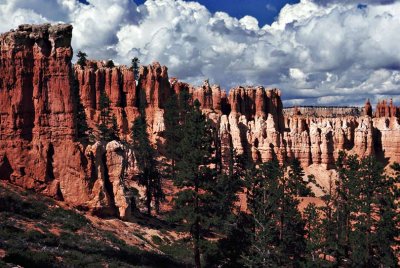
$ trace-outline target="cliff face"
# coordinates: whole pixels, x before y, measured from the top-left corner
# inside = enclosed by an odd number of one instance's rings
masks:
[[[347,110],[324,109],[324,116],[313,116],[298,109],[284,114],[280,90],[260,87],[239,87],[231,89],[228,94],[217,86],[212,86],[206,81],[202,86],[197,88],[174,79],[169,80],[166,66],[155,63],[140,69],[139,87],[136,83],[132,70],[124,66],[108,67],[102,62],[88,61],[84,68],[71,65],[72,51],[71,45],[72,27],[68,25],[44,25],[38,26],[22,25],[17,30],[0,35],[0,178],[63,200],[74,206],[81,207],[102,215],[118,215],[123,218],[129,217],[131,209],[131,199],[127,190],[136,171],[134,154],[128,146],[116,141],[85,146],[77,141],[74,114],[77,102],[82,102],[89,125],[94,128],[100,117],[99,104],[101,92],[105,92],[110,97],[112,114],[116,115],[120,138],[129,140],[132,123],[139,113],[139,105],[145,104],[149,135],[152,141],[162,156],[164,123],[164,105],[172,93],[187,91],[200,101],[203,110],[219,129],[223,164],[227,163],[231,146],[256,162],[268,161],[276,156],[281,162],[297,157],[304,167],[314,165],[328,168],[333,165],[339,151],[343,150],[363,156],[374,155],[386,163],[400,160],[400,126],[397,108],[391,103],[379,103],[374,118],[369,101],[362,116],[339,115]],[[74,84],[79,86],[79,99],[73,94]],[[330,117],[329,113],[335,113],[336,117]]]
[[[107,158],[103,157],[106,150],[105,145],[99,144],[86,148],[75,141],[74,101],[72,91],[73,73],[71,61],[73,51],[70,45],[72,34],[72,25],[42,25],[36,26],[22,25],[17,30],[0,35],[0,173],[0,179],[6,179],[18,185],[64,200],[72,205],[90,209],[98,213],[115,215],[119,208],[129,207],[129,201],[125,195],[119,196],[124,189],[119,180],[115,184],[104,168],[108,158],[118,161],[113,155],[119,153],[114,150],[107,151]],[[95,104],[92,100],[83,98],[88,108]],[[128,216],[129,208],[118,214],[123,217]]]
[[[105,92],[111,101],[110,107],[113,113],[116,117],[120,136],[125,139],[130,139],[130,135],[132,123],[139,114],[140,102],[146,107],[146,112],[147,122],[150,127],[150,132],[154,142],[156,142],[160,132],[164,130],[163,115],[164,113],[163,106],[174,90],[169,81],[166,67],[157,63],[147,66],[141,66],[139,76],[139,86],[135,82],[133,71],[125,66],[106,67],[104,63],[91,61],[84,67],[77,65],[74,66],[74,77],[78,82],[81,102],[85,108],[88,122],[90,126],[95,127],[95,123],[99,122],[100,110],[99,105],[101,92]]]

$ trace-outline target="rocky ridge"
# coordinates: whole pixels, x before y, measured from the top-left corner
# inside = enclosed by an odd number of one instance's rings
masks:
[[[400,160],[400,133],[399,110],[393,103],[379,103],[374,116],[369,101],[365,106],[364,115],[356,116],[317,117],[297,111],[291,114],[284,114],[280,90],[261,87],[236,87],[227,93],[218,86],[212,85],[207,81],[198,88],[168,77],[168,68],[157,63],[141,67],[137,86],[132,70],[125,66],[107,67],[106,62],[88,61],[85,67],[71,65],[72,53],[71,43],[72,26],[68,25],[22,25],[16,30],[0,35],[0,178],[63,200],[74,206],[90,210],[97,215],[116,215],[122,218],[130,218],[132,198],[128,190],[136,172],[134,154],[126,144],[114,140],[106,144],[99,142],[86,146],[78,142],[74,113],[77,101],[82,102],[89,125],[94,127],[100,118],[99,103],[101,91],[110,97],[112,113],[116,116],[120,138],[128,140],[132,123],[139,113],[139,103],[145,99],[148,128],[152,142],[162,156],[164,123],[164,104],[172,94],[187,91],[200,101],[202,109],[219,129],[223,164],[227,161],[231,146],[256,162],[267,161],[276,156],[282,162],[297,157],[303,166],[316,165],[331,168],[340,150],[344,150],[361,156],[374,155],[386,163]],[[79,85],[79,100],[74,99],[74,84]]]

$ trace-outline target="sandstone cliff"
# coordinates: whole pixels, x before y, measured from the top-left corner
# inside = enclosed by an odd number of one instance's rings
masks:
[[[128,218],[131,211],[131,198],[128,189],[136,171],[134,154],[126,144],[115,141],[85,145],[78,143],[75,116],[78,101],[82,103],[89,126],[94,128],[99,119],[99,109],[100,93],[105,92],[111,100],[111,110],[117,119],[120,139],[129,141],[132,123],[139,113],[139,105],[145,105],[148,128],[152,142],[162,156],[164,123],[164,104],[172,94],[187,91],[200,101],[201,107],[219,130],[223,164],[227,163],[231,146],[256,162],[267,161],[275,157],[284,162],[296,157],[304,167],[313,166],[329,168],[333,165],[339,151],[343,150],[363,156],[375,155],[384,163],[400,161],[400,134],[399,109],[391,102],[379,102],[374,118],[370,103],[365,104],[364,115],[347,114],[348,110],[341,108],[318,108],[325,114],[309,114],[310,106],[305,110],[298,109],[284,114],[280,90],[261,87],[235,87],[227,93],[218,86],[210,85],[208,81],[196,88],[175,78],[169,79],[167,68],[157,63],[141,67],[137,86],[132,70],[124,66],[108,67],[106,63],[89,60],[84,68],[71,65],[72,52],[71,43],[72,29],[71,25],[22,25],[16,30],[0,35],[0,178],[63,200],[74,206],[89,210],[100,215],[118,215],[123,218]],[[79,84],[79,99],[72,93],[74,84]]]
[[[22,25],[16,30],[0,35],[0,165],[0,177],[27,188],[33,189],[65,201],[74,206],[90,209],[95,213],[128,217],[130,212],[128,199],[124,192],[124,187],[120,180],[115,179],[115,174],[109,175],[105,163],[111,161],[115,163],[121,160],[113,156],[118,153],[115,149],[107,151],[107,157],[104,157],[108,146],[104,144],[97,144],[87,148],[75,141],[74,101],[72,91],[73,73],[71,61],[73,53],[71,46],[72,26],[68,25]],[[85,99],[85,105],[96,105],[91,99]]]

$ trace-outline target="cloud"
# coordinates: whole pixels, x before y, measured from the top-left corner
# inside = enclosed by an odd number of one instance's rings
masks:
[[[364,1],[356,0],[346,0],[346,4],[354,4],[359,5],[357,4],[366,5],[388,5],[392,4],[396,2],[396,0],[362,0]],[[314,3],[325,6],[333,4],[343,4],[343,0],[313,0]]]
[[[0,4],[0,31],[5,31],[22,23],[32,23],[65,21],[74,24],[73,46],[75,50],[82,49],[92,58],[104,59],[111,58],[122,64],[128,64],[131,58],[138,56],[145,65],[157,60],[169,67],[170,76],[199,85],[205,77],[227,89],[240,84],[260,85],[282,88],[285,104],[361,105],[367,97],[376,102],[378,98],[393,97],[399,100],[400,90],[400,37],[397,32],[400,26],[400,3],[393,1],[364,1],[361,9],[358,1],[335,1],[303,0],[299,3],[285,6],[274,23],[260,28],[256,18],[249,16],[237,19],[223,12],[212,13],[199,3],[180,0],[149,0],[139,7],[131,0],[88,0],[86,5],[74,0],[47,1],[43,0],[5,0],[5,4]]]

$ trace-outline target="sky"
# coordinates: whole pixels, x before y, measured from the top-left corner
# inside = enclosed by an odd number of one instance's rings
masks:
[[[294,1],[272,0],[205,0],[195,1],[173,0],[32,0],[0,0],[0,32],[5,32],[24,23],[65,22],[74,25],[72,45],[75,52],[82,50],[92,59],[112,59],[119,64],[129,64],[131,58],[136,56],[146,65],[156,61],[168,67],[170,76],[197,85],[207,79],[227,90],[238,85],[258,85],[281,88],[284,106],[301,105],[362,105],[368,97],[375,104],[378,100],[393,98],[395,103],[400,104],[400,2],[393,0],[366,0],[362,1],[348,0],[306,0]]]

